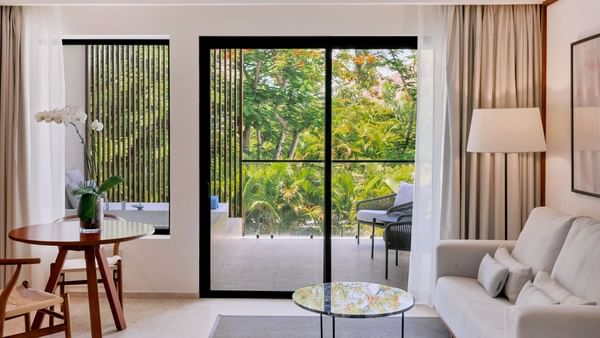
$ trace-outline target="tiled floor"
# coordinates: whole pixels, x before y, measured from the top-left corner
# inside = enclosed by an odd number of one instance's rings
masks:
[[[101,299],[101,312],[104,337],[176,338],[199,337],[208,337],[218,314],[233,315],[314,315],[297,307],[290,300],[220,299],[163,299],[125,298],[125,315],[128,327],[123,331],[116,331],[106,299]],[[89,316],[87,302],[87,298],[80,296],[72,298],[72,320],[74,337],[89,337]],[[430,307],[419,305],[409,311],[406,315],[420,317],[437,315]],[[8,332],[22,329],[22,319],[9,321]],[[50,337],[64,337],[61,333]]]
[[[107,301],[102,299],[101,308],[104,337],[208,337],[217,315],[315,315],[297,307],[289,300],[221,299],[203,299],[127,298],[125,302],[125,314],[128,326],[125,331],[116,332]],[[317,238],[311,239],[305,238],[299,239],[239,238],[224,240],[227,255],[220,257],[214,271],[213,285],[225,289],[245,288],[251,290],[290,290],[320,281],[322,277],[322,259],[323,241]],[[365,281],[376,282],[406,288],[408,272],[409,253],[400,253],[398,266],[394,266],[394,253],[390,250],[390,278],[386,281],[384,277],[385,259],[382,239],[376,239],[374,260],[370,260],[370,240],[362,239],[359,247],[354,239],[333,239],[332,247],[334,280]],[[72,318],[74,337],[89,337],[89,315],[86,296],[77,295],[72,298]],[[408,316],[436,316],[431,308],[424,306],[417,306],[408,312]],[[22,320],[9,321],[8,329],[12,332],[22,329]],[[63,337],[59,334],[52,337]]]
[[[213,257],[213,289],[226,290],[266,290],[289,291],[322,281],[323,249],[323,240],[319,238],[310,239],[306,238],[260,238],[247,237],[222,239],[218,245],[222,246],[218,252],[227,253],[219,257]],[[340,238],[332,240],[332,279],[338,281],[360,281],[381,283],[406,289],[408,276],[409,252],[399,252],[399,265],[395,266],[395,251],[389,251],[389,278],[385,280],[385,263],[384,244],[382,238],[376,238],[375,245],[374,260],[370,259],[371,239],[363,238],[358,246],[353,238]]]

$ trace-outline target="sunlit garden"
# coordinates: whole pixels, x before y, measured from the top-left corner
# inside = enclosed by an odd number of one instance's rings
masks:
[[[323,211],[324,194],[325,108],[325,56],[323,50],[299,49],[249,49],[243,51],[243,85],[242,174],[241,189],[243,223],[245,235],[322,235],[325,215]],[[416,54],[414,50],[334,50],[332,68],[331,172],[332,232],[334,236],[354,236],[356,232],[356,203],[361,200],[394,193],[400,181],[412,182],[414,169],[416,110]]]

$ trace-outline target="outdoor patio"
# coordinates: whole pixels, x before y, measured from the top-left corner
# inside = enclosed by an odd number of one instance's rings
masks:
[[[213,257],[213,267],[212,290],[245,290],[290,291],[305,285],[322,282],[323,250],[323,239],[318,237],[312,239],[299,237],[277,238],[262,237],[258,240],[254,237],[228,237],[219,241],[219,252],[224,253]],[[394,251],[389,250],[389,279],[385,280],[385,265],[384,244],[382,238],[376,238],[375,245],[374,260],[370,259],[371,240],[367,238],[362,238],[359,246],[354,238],[334,238],[332,242],[332,276],[334,281],[360,281],[381,283],[406,289],[408,280],[409,252],[399,252],[398,266],[394,266],[395,260]]]

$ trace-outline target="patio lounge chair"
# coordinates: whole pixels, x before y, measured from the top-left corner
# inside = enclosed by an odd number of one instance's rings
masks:
[[[385,257],[386,255],[385,264],[386,264],[385,271],[385,278],[388,279],[388,250],[395,250],[395,265],[398,266],[398,251],[411,251],[412,217],[412,202],[410,202],[397,207],[391,212],[397,219],[395,223],[389,223],[385,225],[383,238],[385,243]]]
[[[375,227],[385,227],[386,224],[398,222],[398,216],[393,214],[397,207],[401,207],[405,204],[410,203],[412,211],[412,205],[414,185],[406,182],[401,182],[397,193],[393,194],[357,202],[356,206],[357,214],[358,228],[356,237],[357,239],[357,244],[360,244],[360,224],[371,224],[372,228],[371,237],[371,258],[373,258],[374,252],[374,241]]]

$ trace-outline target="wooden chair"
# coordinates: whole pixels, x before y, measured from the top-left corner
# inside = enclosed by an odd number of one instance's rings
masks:
[[[66,259],[62,268],[57,285],[59,287],[61,296],[65,294],[65,285],[83,285],[87,284],[87,279],[77,280],[66,280],[66,273],[86,272],[85,259],[80,258],[78,259]],[[122,265],[122,259],[119,255],[119,243],[113,244],[112,255],[107,258],[109,267],[113,272],[113,279],[118,292],[118,297],[121,304],[123,304]],[[69,221],[79,221],[77,214],[56,219],[53,223],[57,223]],[[110,220],[125,221],[124,219],[116,215],[110,214],[104,214],[104,219]],[[97,282],[102,283],[101,278]]]
[[[23,264],[36,264],[40,263],[40,258],[23,258],[21,259],[0,259],[0,266],[16,265],[16,269],[11,278],[2,290],[0,290],[0,337],[4,337],[4,324],[6,320],[23,317],[25,322],[25,332],[11,335],[5,337],[16,338],[22,338],[39,337],[63,331],[65,332],[65,337],[70,338],[71,334],[69,306],[69,298],[68,293],[61,297],[45,292],[28,288],[28,283],[26,282],[19,286],[15,287]],[[53,318],[57,318],[63,320],[62,324],[54,325],[53,320],[48,327],[35,330],[31,330],[30,313],[35,311],[41,311]],[[63,310],[63,314],[52,311],[52,308],[62,305]]]

